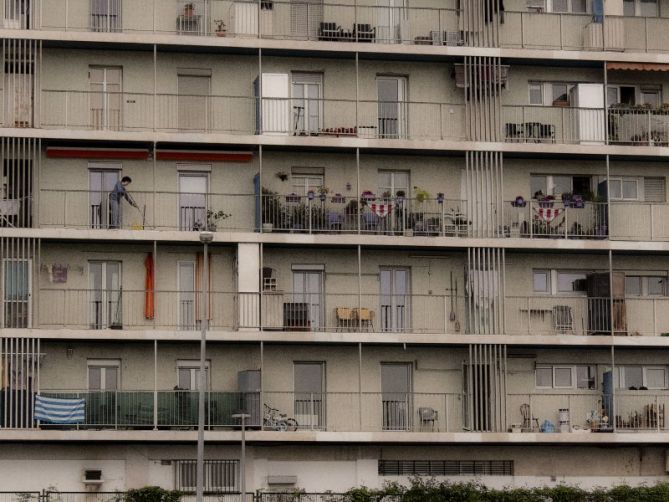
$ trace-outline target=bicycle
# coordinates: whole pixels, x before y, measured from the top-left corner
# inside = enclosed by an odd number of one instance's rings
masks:
[[[286,414],[279,413],[279,410],[271,407],[264,403],[263,427],[272,429],[276,431],[295,431],[298,427],[297,421],[293,418],[288,418]]]

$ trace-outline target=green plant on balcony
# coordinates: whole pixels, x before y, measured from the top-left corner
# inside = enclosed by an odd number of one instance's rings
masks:
[[[282,217],[284,210],[281,202],[281,198],[278,193],[263,187],[262,189],[261,206],[261,216],[262,214],[261,223],[263,225],[270,225],[275,229],[280,227],[282,222]]]
[[[217,229],[218,222],[226,219],[232,216],[228,214],[221,210],[218,211],[208,210],[207,209],[206,224],[200,221],[196,221],[193,225],[193,229],[196,231],[200,231],[205,230],[214,232],[218,230]]]
[[[421,204],[430,198],[430,194],[424,189],[420,187],[414,185],[413,190],[414,188],[414,193],[415,199],[417,203]]]

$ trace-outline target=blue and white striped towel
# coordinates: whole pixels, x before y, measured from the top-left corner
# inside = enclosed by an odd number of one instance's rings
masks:
[[[85,422],[85,399],[75,399],[55,398],[37,395],[35,397],[35,409],[34,418],[43,422],[58,424],[73,424]]]

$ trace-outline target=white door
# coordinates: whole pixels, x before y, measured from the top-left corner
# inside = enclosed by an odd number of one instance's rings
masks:
[[[99,129],[120,130],[122,122],[122,69],[118,67],[107,67],[89,66],[90,108],[91,115],[90,126],[94,129]]]
[[[191,261],[178,261],[178,301],[179,329],[184,330],[192,330],[196,329],[195,309],[195,297],[196,293],[195,274],[195,262]]]
[[[6,113],[5,124],[9,127],[32,127],[33,121],[33,76],[30,72],[20,73],[15,73],[10,70],[6,73],[4,78],[5,88],[5,105]],[[28,63],[26,70],[32,72],[32,63]],[[13,70],[20,71],[17,67],[21,65],[16,64]]]
[[[3,26],[7,29],[30,29],[31,0],[4,0],[4,21]]]
[[[383,424],[383,430],[410,430],[412,413],[412,365],[405,363],[383,363],[381,367],[382,402]]]
[[[325,404],[325,363],[319,362],[294,362],[294,416],[298,423],[300,428],[311,429],[320,429],[325,428],[325,419],[326,415]]]
[[[179,178],[179,226],[180,230],[190,231],[197,230],[205,230],[207,222],[207,206],[206,202],[208,183],[208,175],[201,173],[180,173]]]
[[[114,261],[90,261],[89,266],[89,296],[90,300],[89,311],[90,324],[92,329],[122,329],[122,300],[121,277],[121,263]]]
[[[295,270],[293,273],[293,295],[292,312],[288,312],[293,318],[293,326],[302,327],[309,327],[312,329],[317,329],[323,327],[324,323],[323,278],[323,271],[305,271]]]
[[[377,14],[377,40],[382,43],[396,43],[409,40],[408,25],[409,27],[409,11],[406,7],[406,0],[377,0],[377,6],[376,10]]]
[[[288,74],[276,74],[264,73],[262,76],[262,102],[261,131],[263,134],[276,135],[287,135],[290,129],[290,93],[289,84],[290,80]]]
[[[210,76],[178,75],[178,129],[186,131],[193,131],[204,132],[210,129]]]
[[[306,39],[317,40],[320,24],[323,20],[323,0],[291,0],[290,8],[291,24],[291,34],[294,38],[301,39]]]
[[[111,209],[109,203],[109,195],[113,190],[119,178],[120,166],[116,169],[93,169],[89,170],[89,218],[91,228],[109,228],[111,220]]]
[[[292,116],[293,134],[298,135],[304,135],[317,134],[322,128],[322,114],[323,104],[321,99],[322,93],[322,74],[312,74],[294,73],[292,76]]]
[[[398,332],[402,332],[410,328],[410,270],[406,268],[400,268],[391,267],[380,269],[380,297],[381,327],[382,331]]]
[[[100,32],[112,32],[121,31],[122,27],[121,22],[121,12],[122,0],[90,0],[91,18],[91,31]]]
[[[115,391],[119,389],[120,365],[118,361],[109,360],[109,361],[100,360],[98,361],[89,361],[88,366],[88,390],[97,391]]]
[[[192,361],[177,361],[177,385],[179,390],[195,391],[199,390],[200,363],[196,360]],[[206,390],[210,389],[210,369],[209,361],[206,361],[205,366],[205,372]]]
[[[8,328],[31,328],[32,270],[32,261],[28,259],[3,259],[3,310],[4,320],[3,327]]]
[[[407,82],[405,77],[377,77],[377,84],[378,106],[378,133],[380,138],[396,139],[399,138],[406,138],[407,130],[407,113],[406,92]]]

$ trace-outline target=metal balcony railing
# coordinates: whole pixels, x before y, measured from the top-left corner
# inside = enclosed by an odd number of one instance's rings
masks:
[[[278,391],[250,393],[207,391],[205,395],[205,427],[239,429],[239,420],[231,416],[241,409],[251,414],[246,423],[251,430],[279,431],[286,434],[286,440],[293,433],[308,430],[335,432],[465,432],[468,414],[466,394],[462,393],[390,392],[339,392],[301,393]],[[569,390],[561,389],[552,390],[538,389],[529,393],[508,392],[499,398],[502,405],[497,412],[502,413],[509,432],[540,432],[546,420],[554,426],[554,432],[593,431],[619,431],[664,432],[669,430],[665,413],[669,400],[669,391],[617,390],[613,396],[598,389],[581,389],[575,387]],[[193,430],[197,427],[198,391],[72,391],[44,390],[39,394],[51,397],[80,398],[85,400],[85,418],[82,423],[61,425],[40,424],[41,429],[162,429]],[[261,398],[269,411],[260,415]]]

